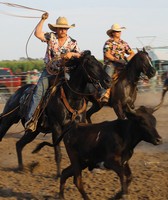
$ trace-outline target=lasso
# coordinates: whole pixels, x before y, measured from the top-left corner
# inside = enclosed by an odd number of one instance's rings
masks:
[[[24,6],[17,4],[10,3],[4,2],[0,2],[0,4],[7,5],[5,6],[20,8],[32,10],[43,12],[47,12],[46,11],[38,9],[32,8],[25,6]],[[2,14],[18,17],[25,18],[41,18],[39,17],[27,16],[17,15],[10,13],[2,11],[0,11],[1,15]]]
[[[37,11],[45,13],[47,11],[42,10],[29,7],[17,4],[4,2],[0,2],[0,4],[5,5],[11,7],[26,9],[31,10]],[[40,17],[30,16],[17,15],[15,14],[3,11],[0,11],[0,14],[8,15],[10,16],[24,18],[41,18],[41,15]],[[27,58],[30,60],[30,59],[28,55],[27,49],[29,41],[36,28],[37,27],[35,27],[28,38],[28,40],[27,40],[25,49]]]

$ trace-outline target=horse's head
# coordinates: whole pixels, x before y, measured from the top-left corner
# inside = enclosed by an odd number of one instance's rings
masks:
[[[145,49],[144,47],[141,51],[137,49],[138,52],[137,53],[135,56],[135,58],[136,56],[139,63],[137,64],[140,66],[141,70],[141,72],[149,78],[149,79],[155,76],[156,71],[152,64],[151,59],[148,53]]]
[[[104,71],[103,64],[99,61],[92,55],[90,51],[84,51],[81,55],[81,57],[79,58],[74,58],[66,63],[66,66],[75,66],[76,70],[79,69],[80,73],[80,75],[82,75],[84,76],[86,81],[95,85],[96,84],[100,85],[104,88],[106,89],[110,87],[111,87],[112,81],[110,76]]]
[[[104,88],[106,89],[110,87],[111,87],[112,82],[111,78],[104,70],[103,64],[99,61],[88,51],[81,56],[81,63],[83,67],[85,73],[87,77],[89,82],[94,83],[96,83],[100,85]]]

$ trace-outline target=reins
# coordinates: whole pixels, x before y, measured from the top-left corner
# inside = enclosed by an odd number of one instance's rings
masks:
[[[69,84],[67,79],[65,78],[65,82],[69,89],[74,93],[78,95],[85,96],[92,96],[96,93],[95,92],[91,93],[81,93],[74,90]],[[84,62],[82,65],[82,67],[87,75],[87,76],[91,82],[92,84],[96,89],[97,91],[99,87],[95,87],[97,86],[95,85],[93,80],[96,80],[97,82],[97,80],[90,76],[86,70],[84,66]],[[64,77],[65,77],[66,69],[66,65],[64,68]]]
[[[72,121],[74,121],[76,117],[77,116],[84,112],[85,111],[87,106],[86,101],[87,100],[83,99],[84,103],[83,101],[83,105],[81,109],[79,110],[73,109],[70,105],[66,97],[63,87],[61,87],[61,99],[63,100],[64,104],[68,111],[69,110],[72,114]]]
[[[15,107],[15,108],[8,112],[4,114],[2,114],[4,113],[0,114],[0,119],[6,116],[7,116],[12,113],[20,107],[19,105]]]

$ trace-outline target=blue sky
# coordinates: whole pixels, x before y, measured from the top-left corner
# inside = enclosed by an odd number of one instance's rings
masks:
[[[44,31],[49,31],[47,23],[54,23],[59,16],[66,16],[70,24],[76,23],[76,27],[68,31],[68,34],[72,37],[77,40],[81,50],[85,50],[87,49],[91,50],[93,55],[95,55],[99,60],[103,58],[102,50],[104,42],[108,39],[106,32],[110,28],[112,24],[117,23],[128,28],[122,32],[122,39],[128,42],[130,46],[134,48],[149,45],[156,47],[161,46],[168,46],[168,0],[143,0],[139,1],[135,0],[122,0],[118,1],[110,0],[87,0],[83,1],[77,0],[48,0],[15,0],[6,2],[13,3],[46,11],[49,13],[49,17],[44,26]],[[4,15],[1,11],[19,15],[36,16],[40,18],[42,14],[41,12],[10,7],[0,4],[1,31],[0,34],[0,60],[9,60],[18,59],[21,57],[26,57],[26,43],[31,33],[39,21],[39,18],[31,19],[33,18],[21,18]],[[32,35],[28,44],[28,56],[34,58],[43,58],[46,50],[46,43],[43,43]],[[166,49],[166,54],[168,59],[168,54]]]

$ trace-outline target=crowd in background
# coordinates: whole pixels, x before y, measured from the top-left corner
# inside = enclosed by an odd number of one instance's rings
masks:
[[[22,82],[22,86],[26,84],[37,84],[37,82],[40,76],[41,72],[40,72],[36,69],[35,69],[31,71],[23,72],[16,75],[19,75],[21,78]]]

